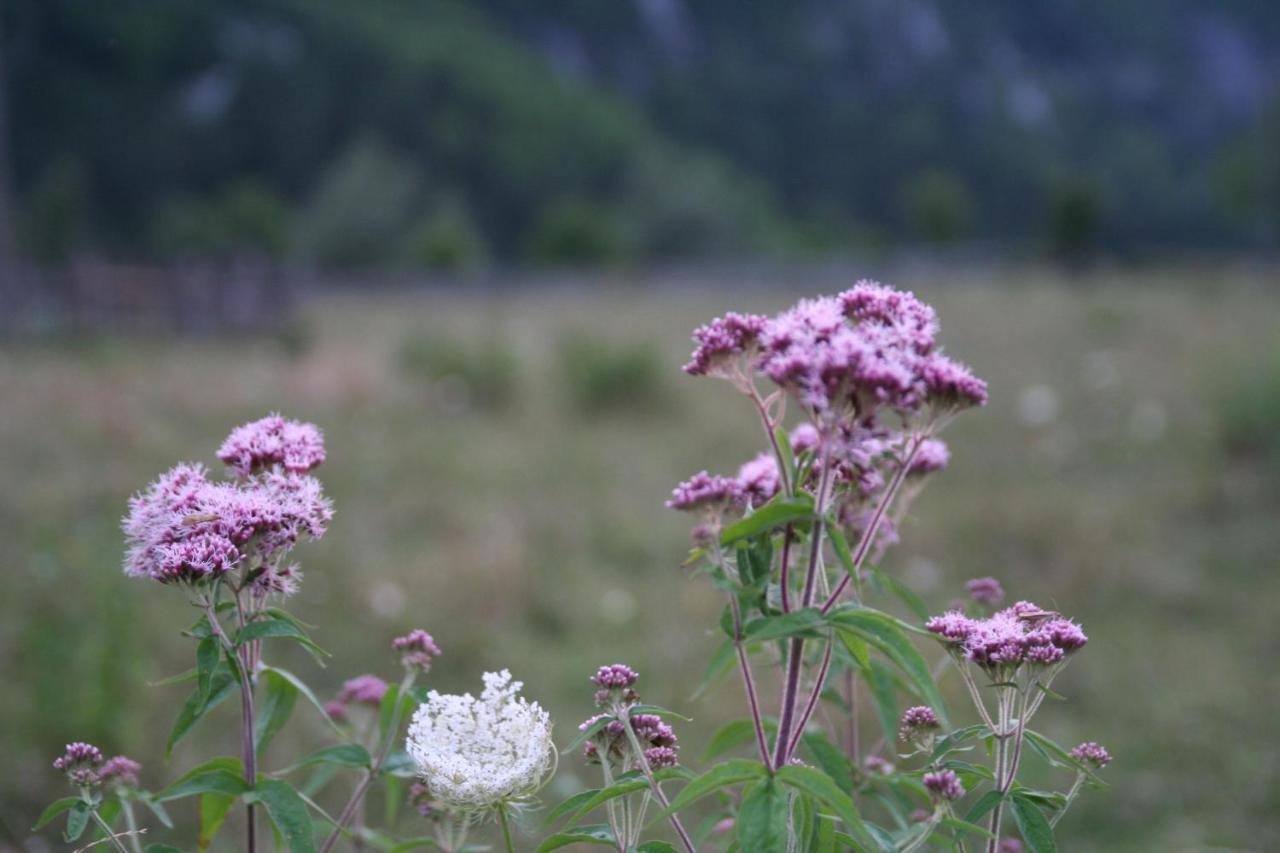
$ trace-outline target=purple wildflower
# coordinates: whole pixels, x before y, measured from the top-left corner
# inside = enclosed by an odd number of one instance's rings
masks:
[[[933,349],[938,329],[936,314],[931,307],[917,299],[912,293],[899,291],[876,282],[864,280],[838,296],[848,318],[859,323],[884,325],[896,328],[905,336],[916,351],[924,355]]]
[[[761,453],[753,459],[743,464],[739,469],[736,480],[738,489],[751,505],[758,507],[777,494],[779,487],[779,473],[776,457],[771,453]]]
[[[644,755],[651,768],[655,770],[662,768],[676,766],[678,763],[678,753],[675,748],[662,746],[656,746],[644,750]]]
[[[136,787],[138,783],[138,775],[142,767],[140,763],[122,755],[113,757],[105,762],[99,770],[99,777],[104,784],[115,784],[128,787]]]
[[[1070,755],[1078,761],[1089,764],[1098,769],[1105,767],[1112,759],[1108,751],[1098,743],[1090,741],[1079,744],[1070,751]]]
[[[346,704],[352,703],[376,706],[380,704],[388,688],[386,682],[376,676],[369,674],[365,674],[345,681],[337,697],[337,701]]]
[[[950,456],[946,443],[938,439],[928,439],[922,442],[911,463],[909,474],[917,476],[925,475],[944,469],[949,462]]]
[[[432,635],[421,629],[414,629],[405,635],[394,639],[392,645],[394,649],[401,652],[401,664],[407,668],[416,669],[423,673],[429,672],[433,658],[440,655],[441,651],[434,642]]]
[[[1000,841],[998,848],[998,853],[1023,853],[1024,848],[1022,844],[1018,839],[1010,838],[1006,838]]]
[[[992,577],[981,577],[972,579],[966,582],[966,588],[971,598],[976,602],[990,606],[997,606],[1004,599],[1004,592],[998,580]]]
[[[930,736],[942,726],[933,708],[921,705],[908,708],[902,715],[900,720],[899,735],[903,741],[910,741],[923,735]]]
[[[638,680],[639,674],[628,666],[623,664],[600,666],[596,673],[591,679],[599,688],[610,689],[632,687]]]
[[[941,771],[925,773],[922,780],[924,785],[936,798],[946,801],[954,801],[964,797],[965,789],[954,771],[946,769]]]
[[[260,598],[264,598],[270,595],[277,595],[283,598],[290,597],[298,591],[302,577],[301,568],[295,563],[266,569],[253,580],[251,587],[254,593]]]
[[[864,766],[868,772],[884,775],[891,775],[894,771],[894,765],[882,757],[874,754],[867,756],[864,761]]]
[[[408,804],[422,817],[430,817],[433,811],[432,800],[429,787],[422,782],[416,781],[411,784],[408,794]]]
[[[951,610],[940,616],[931,617],[925,624],[926,630],[937,635],[942,639],[954,643],[964,643],[974,631],[977,625],[976,621],[958,610]]]
[[[97,747],[84,742],[74,742],[66,745],[64,754],[52,763],[55,768],[63,771],[74,786],[81,787],[91,787],[100,783],[99,768],[103,761],[103,755]]]
[[[730,507],[740,505],[744,500],[741,488],[735,479],[711,475],[703,470],[680,484],[673,490],[671,498],[665,504],[668,508],[684,511],[708,509],[721,511]]]
[[[338,700],[332,700],[324,704],[324,710],[327,715],[336,722],[343,722],[347,720],[349,715],[349,710],[346,703]]]
[[[986,383],[972,374],[969,368],[938,353],[933,353],[924,359],[920,366],[920,373],[929,398],[934,404],[944,408],[962,408],[985,405],[988,398]]]
[[[242,476],[247,476],[255,472],[278,465],[291,472],[305,472],[323,463],[326,456],[322,433],[315,425],[286,419],[274,413],[266,417],[235,428],[217,451],[218,458]]]
[[[820,445],[821,437],[817,428],[811,423],[805,422],[794,428],[790,433],[789,440],[794,453],[798,454],[808,451],[816,450]]]
[[[756,349],[768,320],[762,316],[731,312],[696,329],[693,334],[693,339],[697,345],[689,363],[682,368],[686,373],[696,376],[730,377],[729,364],[739,356],[750,356]]]

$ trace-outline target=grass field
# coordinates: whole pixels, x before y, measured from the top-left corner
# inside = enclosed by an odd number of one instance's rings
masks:
[[[289,653],[288,662],[325,693],[360,671],[396,675],[387,641],[410,626],[430,629],[445,652],[430,679],[439,688],[477,689],[481,669],[509,667],[554,714],[562,740],[591,709],[590,672],[600,663],[627,661],[642,671],[646,699],[695,716],[682,730],[685,763],[699,766],[698,741],[740,711],[740,687],[731,679],[694,704],[688,700],[714,647],[719,595],[679,569],[688,543],[687,520],[661,506],[673,483],[702,467],[727,472],[757,450],[756,424],[729,387],[681,375],[691,328],[723,310],[777,310],[802,293],[839,289],[850,281],[813,275],[803,284],[745,288],[614,285],[476,294],[341,294],[309,301],[297,329],[281,340],[26,343],[0,347],[0,561],[10,585],[0,604],[0,755],[0,846],[20,847],[43,803],[63,793],[50,762],[67,740],[87,739],[145,762],[144,780],[157,786],[214,749],[234,753],[232,702],[163,767],[163,743],[185,689],[146,685],[188,667],[193,645],[176,633],[195,618],[179,590],[123,577],[118,522],[129,494],[179,458],[214,463],[213,451],[231,426],[275,409],[324,427],[331,459],[320,471],[338,512],[327,538],[296,551],[307,578],[293,606],[334,656],[327,670]],[[1280,305],[1274,272],[1109,274],[1067,279],[1042,273],[897,277],[937,305],[947,349],[991,382],[991,406],[960,418],[948,434],[954,461],[919,501],[885,567],[905,577],[940,611],[973,575],[995,574],[1011,594],[1056,607],[1082,622],[1092,642],[1054,686],[1070,699],[1041,711],[1039,726],[1066,744],[1094,738],[1112,749],[1111,792],[1089,794],[1060,827],[1063,850],[1263,850],[1280,848],[1280,638],[1275,611],[1280,591],[1280,379]],[[302,708],[265,763],[277,767],[292,747],[324,735]],[[564,760],[558,786],[594,779],[576,759]],[[950,678],[957,718],[970,721]]]

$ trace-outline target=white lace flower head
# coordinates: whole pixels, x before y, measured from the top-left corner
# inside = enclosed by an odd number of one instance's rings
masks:
[[[537,792],[553,772],[557,751],[551,737],[551,717],[539,705],[517,696],[523,685],[505,671],[483,674],[485,687],[478,700],[470,694],[448,695],[433,691],[415,713],[407,734],[407,750],[434,799],[447,808],[470,813],[527,799]]]

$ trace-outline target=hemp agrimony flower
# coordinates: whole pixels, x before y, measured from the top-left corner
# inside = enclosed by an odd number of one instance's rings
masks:
[[[955,801],[965,796],[965,789],[955,772],[949,769],[939,771],[925,773],[922,779],[923,784],[928,791],[939,800],[946,801]]]
[[[409,728],[406,747],[433,799],[444,808],[466,815],[477,815],[502,806],[518,806],[528,802],[547,780],[554,768],[557,753],[551,738],[551,717],[537,704],[518,696],[522,686],[507,670],[483,675],[485,687],[478,699],[469,694],[447,695],[433,691],[415,713]]]
[[[84,742],[74,742],[66,745],[64,753],[52,763],[55,768],[63,771],[73,786],[84,788],[97,786],[101,780],[100,772],[103,761],[103,755],[97,747]]]
[[[434,658],[440,655],[441,651],[434,641],[432,635],[421,629],[415,629],[403,636],[393,639],[392,644],[393,648],[401,653],[400,662],[405,668],[415,670],[422,674],[428,673]]]

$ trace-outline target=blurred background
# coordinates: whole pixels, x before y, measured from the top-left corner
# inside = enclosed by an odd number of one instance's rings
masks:
[[[1077,0],[1063,3],[812,0],[808,2],[421,0],[1,0],[0,5],[0,476],[0,562],[12,585],[0,605],[0,751],[0,849],[51,850],[27,829],[64,783],[48,764],[68,739],[139,757],[154,787],[215,750],[234,753],[232,707],[163,762],[163,740],[186,691],[147,685],[186,668],[194,647],[176,634],[196,617],[179,590],[123,578],[120,521],[128,496],[178,459],[208,463],[230,427],[275,409],[325,428],[330,460],[320,471],[338,510],[327,538],[297,551],[307,578],[293,606],[334,656],[327,669],[284,649],[279,656],[326,695],[355,673],[397,674],[386,643],[409,627],[427,627],[446,652],[430,679],[440,689],[477,689],[481,670],[510,667],[568,732],[590,712],[593,667],[620,659],[642,671],[645,699],[687,712],[685,763],[700,767],[698,742],[742,707],[735,681],[690,700],[714,647],[720,596],[679,569],[688,541],[687,520],[661,507],[673,483],[702,468],[728,473],[759,449],[755,423],[733,391],[682,376],[690,329],[724,310],[770,311],[871,275],[917,291],[940,309],[945,346],[991,382],[992,403],[950,429],[954,464],[923,495],[886,565],[941,610],[978,574],[1081,620],[1093,642],[1055,687],[1071,699],[1044,711],[1040,727],[1067,745],[1094,738],[1112,749],[1111,792],[1089,795],[1060,826],[1063,850],[1265,850],[1280,847],[1280,635],[1274,614],[1280,582],[1280,7],[1241,0]],[[322,724],[301,707],[266,766],[325,739]],[[549,799],[595,778],[569,758]],[[1034,769],[1043,786],[1070,782]]]

